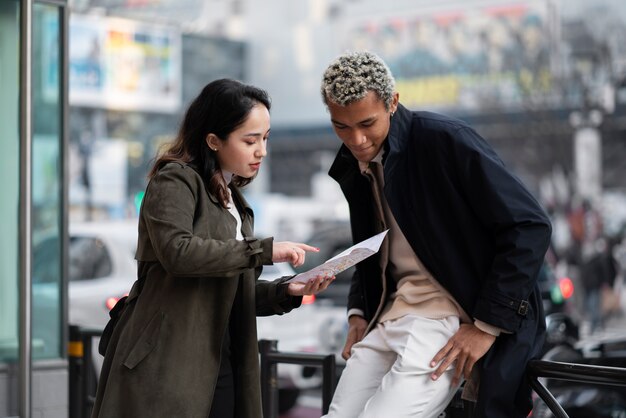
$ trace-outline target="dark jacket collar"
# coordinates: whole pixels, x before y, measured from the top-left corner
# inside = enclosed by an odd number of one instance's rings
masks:
[[[396,111],[392,117],[388,135],[384,145],[385,147],[385,153],[383,156],[383,166],[386,159],[390,154],[395,154],[401,152],[404,147],[407,135],[411,128],[412,112],[399,103]]]

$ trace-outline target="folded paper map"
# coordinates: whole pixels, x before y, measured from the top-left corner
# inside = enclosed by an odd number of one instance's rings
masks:
[[[321,275],[332,276],[337,274],[353,266],[359,262],[379,251],[382,242],[388,230],[384,231],[349,248],[318,266],[305,272],[298,274],[287,282],[306,282],[313,278]]]

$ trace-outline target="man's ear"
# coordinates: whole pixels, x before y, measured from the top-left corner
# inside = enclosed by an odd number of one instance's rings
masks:
[[[210,132],[205,139],[205,140],[208,146],[212,151],[217,152],[219,148],[220,144],[219,138],[214,134]]]
[[[398,92],[394,92],[392,96],[391,110],[392,113],[395,113],[397,109],[399,102],[399,94]]]

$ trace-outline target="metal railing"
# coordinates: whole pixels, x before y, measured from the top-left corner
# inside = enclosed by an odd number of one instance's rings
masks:
[[[266,418],[278,418],[278,383],[277,364],[282,363],[321,367],[323,379],[322,384],[322,413],[327,414],[335,388],[336,382],[336,365],[335,356],[331,354],[327,355],[314,354],[310,353],[297,353],[279,352],[277,348],[277,341],[273,340],[260,340],[259,344],[261,375],[261,390],[263,410],[263,416]]]
[[[295,364],[322,368],[322,413],[327,413],[335,389],[336,379],[336,365],[334,355],[324,355],[308,353],[300,353],[278,352],[276,340],[259,340],[259,346],[261,369],[261,388],[264,418],[278,418],[278,387],[277,364],[282,363]],[[70,338],[68,350],[69,358],[69,396],[70,400],[69,413],[70,418],[88,418],[94,405],[97,382],[92,354],[93,350],[94,338],[102,336],[102,330],[70,326]]]
[[[531,387],[546,404],[556,418],[569,418],[569,416],[547,388],[538,378],[546,378],[570,381],[588,384],[597,384],[617,386],[626,386],[626,368],[592,365],[578,364],[539,360],[533,360],[528,364],[527,371]]]
[[[330,354],[326,355],[307,353],[279,352],[276,340],[259,340],[263,414],[264,418],[278,418],[278,383],[277,364],[282,363],[318,367],[322,367],[322,413],[327,414],[336,384],[336,364],[334,355]],[[539,378],[545,378],[591,384],[599,384],[626,387],[626,368],[536,360],[532,360],[529,364],[527,370],[531,387],[544,402],[556,418],[570,418]],[[70,418],[89,418],[94,402],[97,381],[94,371],[92,355],[93,339],[102,335],[102,330],[70,326],[69,359],[69,372]]]

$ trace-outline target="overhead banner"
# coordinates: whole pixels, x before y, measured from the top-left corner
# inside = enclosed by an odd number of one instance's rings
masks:
[[[80,15],[72,14],[70,21],[69,52],[69,95],[70,105],[104,108],[118,110],[150,111],[172,113],[177,111],[181,104],[181,34],[175,28],[122,19]]]
[[[551,45],[554,40],[553,29],[546,1],[531,0],[520,2],[487,2],[471,7],[462,2],[446,4],[403,14],[354,19],[342,28],[341,50],[369,50],[382,56],[390,67],[396,79],[402,102],[410,107],[450,108],[466,110],[525,106],[539,95],[544,99],[549,96],[553,86],[551,67]]]

